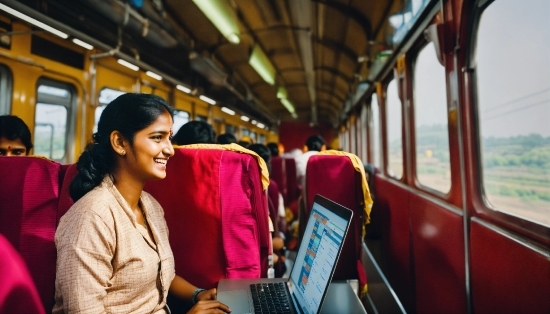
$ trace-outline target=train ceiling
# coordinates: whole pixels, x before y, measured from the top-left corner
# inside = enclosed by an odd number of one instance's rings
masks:
[[[388,22],[389,16],[398,13],[404,6],[407,0],[128,0],[21,0],[24,4],[93,37],[115,46],[121,41],[122,50],[137,56],[143,61],[184,82],[194,89],[244,113],[254,116],[272,125],[280,121],[297,121],[337,125],[344,107],[367,81],[369,71],[377,55],[388,47],[386,43],[393,30]]]

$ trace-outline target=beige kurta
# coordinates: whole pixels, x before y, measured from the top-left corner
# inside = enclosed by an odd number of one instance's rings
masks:
[[[106,176],[101,184],[77,201],[61,219],[55,238],[57,253],[54,313],[164,313],[168,289],[175,275],[174,259],[168,240],[168,230],[160,204],[148,193],[142,192],[140,200],[146,219],[153,235],[154,241],[150,239],[146,229],[137,222],[132,210],[113,184],[110,177]]]

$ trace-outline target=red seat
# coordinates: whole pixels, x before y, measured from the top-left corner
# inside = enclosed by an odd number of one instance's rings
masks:
[[[35,313],[40,314],[45,312],[39,295],[23,260],[16,250],[12,247],[6,238],[0,234],[0,276],[1,280],[0,289],[0,314],[16,314]]]
[[[298,189],[297,181],[296,164],[295,159],[291,158],[284,158],[286,175],[287,189],[287,198],[285,201],[285,206],[290,206],[288,205],[297,200],[299,194]]]
[[[270,165],[271,163],[271,169],[270,178],[276,182],[280,192],[286,204],[288,196],[287,195],[287,177],[285,169],[285,163],[283,158],[275,156],[271,158]]]
[[[58,200],[60,188],[60,178],[62,172],[60,164],[43,158],[33,157],[0,157],[0,176],[1,180],[0,199],[0,231],[21,255],[27,266],[38,290],[44,308],[49,309],[53,308],[56,262],[56,250],[54,240],[56,227]]]
[[[305,195],[306,204],[303,209],[305,213],[300,218],[301,235],[313,204],[314,195],[319,194],[353,210],[353,216],[350,228],[343,247],[333,279],[337,280],[358,279],[364,293],[366,286],[366,275],[361,262],[361,248],[363,241],[363,228],[365,221],[369,221],[365,211],[366,198],[363,189],[367,182],[363,185],[364,177],[356,170],[349,157],[345,156],[323,155],[314,155],[309,159],[306,172]],[[368,194],[368,200],[373,203]]]
[[[59,197],[57,213],[57,225],[60,219],[70,208],[74,203],[74,202],[70,196],[69,191],[69,187],[72,180],[77,174],[76,164],[71,164],[67,165],[63,165],[62,167],[66,168],[63,179]]]
[[[279,201],[279,194],[280,192],[277,183],[272,179],[270,179],[270,183],[268,187],[268,202],[269,216],[271,219],[274,228],[273,232],[278,233],[279,229],[279,217],[278,213]]]
[[[167,165],[167,177],[163,180],[147,182],[145,190],[153,195],[163,207],[170,233],[169,237],[176,264],[176,273],[195,285],[204,288],[214,288],[221,278],[258,278],[267,274],[267,263],[270,240],[268,225],[268,211],[266,194],[262,185],[262,174],[257,157],[249,154],[223,150],[223,147],[233,147],[237,145],[206,145],[202,144],[179,147],[175,149],[175,155],[171,157]],[[265,179],[269,179],[265,170]]]

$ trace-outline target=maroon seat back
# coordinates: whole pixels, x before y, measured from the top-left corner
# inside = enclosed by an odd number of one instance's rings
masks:
[[[307,165],[305,185],[305,222],[301,217],[300,228],[305,228],[305,224],[312,208],[314,196],[319,194],[354,211],[351,223],[334,275],[333,279],[337,280],[352,279],[358,279],[363,288],[366,283],[366,276],[361,261],[362,231],[362,227],[364,215],[364,209],[362,205],[364,199],[361,182],[362,179],[361,174],[356,171],[350,159],[345,156],[328,156],[314,155],[309,160]]]
[[[62,165],[66,168],[65,171],[60,192],[57,213],[57,225],[60,219],[70,208],[74,203],[74,202],[70,196],[69,191],[69,187],[72,180],[77,174],[76,164]]]
[[[298,189],[297,181],[296,164],[295,159],[291,158],[284,158],[285,168],[286,173],[287,191],[287,198],[285,201],[285,206],[287,206],[291,203],[297,200],[299,194]]]
[[[44,307],[49,310],[53,307],[56,264],[56,250],[54,240],[56,227],[58,200],[60,188],[61,164],[40,157],[0,157],[0,231],[21,255],[27,266],[37,288]]]
[[[267,259],[270,241],[268,225],[268,211],[266,194],[262,187],[261,172],[257,158],[251,155],[214,148],[190,148],[181,147],[175,149],[175,155],[171,157],[167,165],[167,177],[163,180],[147,182],[145,190],[153,195],[163,207],[169,230],[169,238],[176,265],[176,273],[195,285],[204,288],[214,288],[221,278],[258,278],[267,274]]]
[[[286,204],[287,196],[287,181],[285,167],[285,163],[283,158],[275,156],[271,158],[271,167],[270,178],[276,182],[279,190]]]
[[[271,219],[274,228],[274,232],[277,234],[279,230],[279,217],[278,213],[279,201],[279,191],[277,183],[272,179],[270,179],[270,183],[268,187],[268,200],[269,216]]]
[[[1,280],[0,289],[0,313],[13,314],[35,313],[38,314],[45,313],[40,297],[32,280],[24,261],[15,249],[11,245],[5,237],[0,234],[0,276]]]

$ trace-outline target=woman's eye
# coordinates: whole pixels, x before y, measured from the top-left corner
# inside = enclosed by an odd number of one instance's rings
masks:
[[[152,139],[156,141],[160,141],[162,138],[162,136],[160,135],[155,135],[157,136],[153,136]]]

